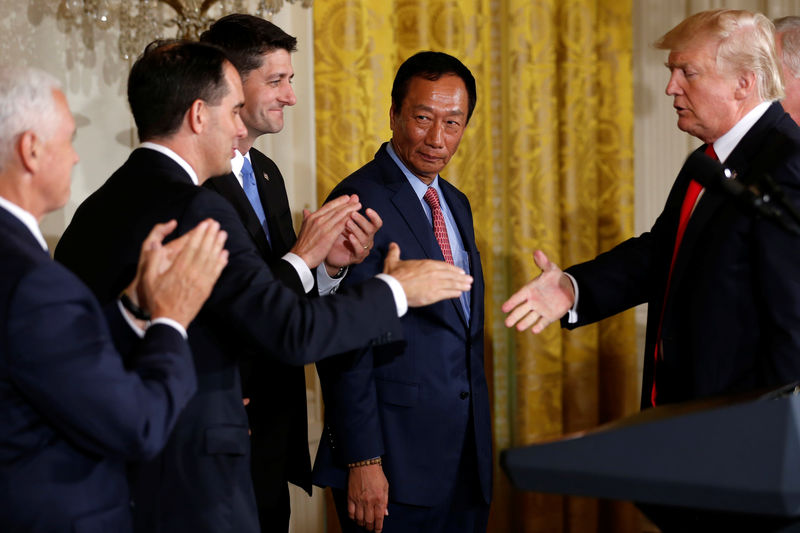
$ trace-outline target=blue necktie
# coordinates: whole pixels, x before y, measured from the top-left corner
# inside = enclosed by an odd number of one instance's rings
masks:
[[[244,158],[242,169],[242,183],[245,194],[254,210],[265,233],[267,240],[271,245],[270,235],[266,221],[266,217],[259,195],[251,163],[247,158]]]

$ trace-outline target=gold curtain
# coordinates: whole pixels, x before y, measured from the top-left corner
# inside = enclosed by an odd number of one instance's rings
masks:
[[[388,117],[392,79],[402,60],[422,49],[443,51],[460,58],[472,71],[478,83],[478,104],[457,153],[443,173],[469,197],[473,208],[477,243],[483,258],[486,287],[486,366],[492,398],[495,451],[591,427],[634,411],[638,404],[634,318],[631,312],[569,333],[553,325],[538,336],[506,330],[499,307],[512,291],[539,273],[530,256],[536,247],[545,250],[552,260],[563,266],[591,258],[633,234],[633,171],[632,0],[324,0],[314,4],[316,131],[318,194],[321,199],[343,178],[372,158],[380,143],[390,138]],[[562,532],[632,531],[637,517],[629,507],[597,504],[596,500],[514,492],[503,473],[497,468],[490,531]]]

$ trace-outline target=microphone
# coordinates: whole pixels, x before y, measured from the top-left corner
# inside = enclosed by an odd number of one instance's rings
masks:
[[[766,173],[756,177],[755,183],[749,184],[737,179],[737,173],[723,166],[720,162],[699,151],[694,151],[687,159],[687,164],[691,165],[693,178],[710,191],[720,191],[734,198],[743,205],[777,224],[787,231],[800,236],[800,215],[786,199],[783,191],[777,183]],[[784,211],[788,213],[793,220],[789,222],[784,215]]]

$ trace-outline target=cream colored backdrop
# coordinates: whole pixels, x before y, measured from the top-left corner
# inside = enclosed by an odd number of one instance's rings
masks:
[[[389,138],[388,115],[392,79],[398,66],[407,57],[421,49],[443,50],[462,59],[478,80],[478,105],[458,152],[443,174],[465,192],[472,202],[478,246],[482,253],[487,287],[487,373],[493,393],[495,451],[595,425],[633,410],[636,403],[634,314],[627,314],[569,335],[552,326],[541,336],[509,333],[503,326],[499,305],[514,288],[538,273],[531,260],[532,249],[542,247],[561,265],[587,259],[633,233],[633,130],[631,2],[614,0],[533,1],[527,0],[400,0],[376,2],[365,0],[329,0],[317,3],[314,10],[318,196],[322,199],[339,180],[372,158],[379,144]],[[598,510],[595,501],[512,494],[502,473],[497,471],[492,523],[493,531],[587,531],[595,527]]]

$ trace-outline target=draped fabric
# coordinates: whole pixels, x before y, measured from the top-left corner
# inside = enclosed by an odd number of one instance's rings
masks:
[[[400,62],[421,49],[444,51],[461,59],[476,76],[478,104],[457,152],[442,174],[470,198],[486,279],[487,374],[492,398],[495,452],[591,427],[634,411],[638,405],[636,334],[632,311],[569,333],[553,324],[538,336],[505,329],[500,305],[512,292],[539,273],[532,260],[532,251],[539,247],[561,266],[589,259],[633,234],[633,157],[632,0],[324,0],[314,5],[315,100],[318,195],[323,199],[337,182],[373,158],[380,143],[390,138],[389,115],[391,83]],[[504,473],[497,468],[490,531],[556,532],[631,531],[637,518],[630,508],[587,499],[518,492],[511,488]]]

